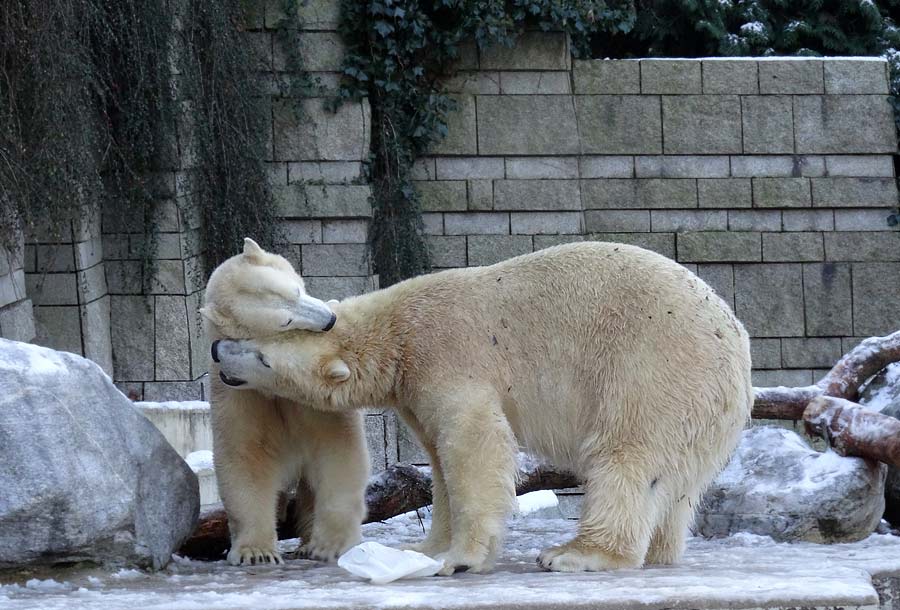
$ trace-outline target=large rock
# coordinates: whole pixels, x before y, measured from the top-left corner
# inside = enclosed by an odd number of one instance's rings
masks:
[[[194,529],[199,509],[198,479],[156,428],[121,394],[97,365],[76,355],[0,339],[0,568],[32,563],[48,564],[81,561],[159,568],[165,565],[173,553]]]
[[[754,427],[744,432],[741,442],[729,464],[710,487],[698,512],[695,530],[699,535],[717,537],[743,532],[769,536],[778,541],[805,541],[827,543],[858,541],[870,535],[878,525],[884,510],[884,494],[885,466],[858,458],[844,458],[831,451],[820,453],[813,450],[794,432],[774,427]]]
[[[869,381],[860,393],[859,403],[866,407],[892,417],[900,419],[900,363],[893,363],[886,367]],[[900,527],[900,469],[892,466],[888,468],[888,473],[885,485],[885,500],[886,504],[884,518],[896,527]]]

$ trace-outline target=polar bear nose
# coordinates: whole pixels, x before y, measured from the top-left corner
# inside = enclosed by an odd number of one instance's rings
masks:
[[[215,340],[211,346],[211,356],[214,362],[219,364],[220,360],[218,354],[218,347],[221,340]]]
[[[330,320],[327,325],[323,328],[323,332],[327,332],[333,328],[335,324],[337,319],[336,314],[332,313],[331,316]]]

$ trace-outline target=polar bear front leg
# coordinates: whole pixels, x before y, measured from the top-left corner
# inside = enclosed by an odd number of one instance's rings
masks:
[[[515,480],[516,472],[514,436],[502,412],[500,401],[492,390],[475,391],[467,389],[435,407],[445,412],[436,436],[436,447],[450,505],[451,544],[448,551],[436,557],[445,561],[439,575],[450,575],[457,571],[485,572],[491,569],[501,546],[507,517],[511,513],[515,499]]]

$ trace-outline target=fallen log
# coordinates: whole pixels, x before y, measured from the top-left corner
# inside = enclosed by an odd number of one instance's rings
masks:
[[[821,396],[812,400],[804,413],[803,420],[808,433],[817,435],[826,439],[833,450],[844,456],[856,456],[880,461],[900,468],[900,420],[868,410],[856,403],[840,398],[828,396]]]

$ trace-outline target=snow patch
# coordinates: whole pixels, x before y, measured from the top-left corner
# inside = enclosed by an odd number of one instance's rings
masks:
[[[545,509],[558,507],[559,503],[557,496],[552,490],[541,490],[517,496],[518,514],[522,516],[526,516]]]
[[[192,452],[185,457],[185,460],[190,467],[196,474],[204,471],[214,471],[213,452],[209,450],[201,450]]]
[[[159,402],[139,401],[134,403],[139,409],[150,411],[208,411],[210,407],[208,402],[204,401],[177,401]]]

